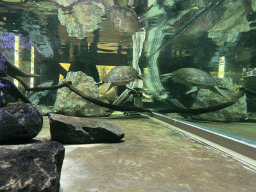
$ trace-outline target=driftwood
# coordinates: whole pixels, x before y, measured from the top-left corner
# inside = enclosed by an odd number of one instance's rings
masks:
[[[29,74],[22,71],[17,67],[14,65],[10,64],[10,62],[6,61],[5,64],[8,68],[7,73],[7,75],[9,75],[14,78],[18,77],[16,76],[27,77],[40,77],[40,75],[34,74]]]
[[[135,107],[126,107],[117,105],[109,104],[93,98],[83,93],[73,86],[71,81],[66,81],[60,84],[52,86],[43,86],[31,88],[19,77],[15,77],[24,87],[26,91],[38,91],[47,90],[58,89],[64,87],[68,87],[69,89],[88,101],[93,103],[102,107],[109,108],[110,110],[119,111],[128,111],[147,112],[152,113],[153,111],[149,109],[145,108]],[[251,94],[256,96],[256,92],[250,90],[245,88],[241,88],[238,93],[237,95],[236,95],[227,102],[222,104],[206,108],[190,109],[169,109],[171,108],[165,109],[160,109],[154,110],[154,112],[167,113],[180,113],[195,114],[199,114],[211,112],[220,110],[230,106],[237,102],[238,99],[242,97],[245,93]]]
[[[229,102],[224,103],[214,106],[206,108],[188,109],[160,109],[156,110],[156,112],[165,113],[179,113],[196,114],[201,114],[216,111],[223,109],[232,105],[237,102],[238,99],[242,97],[245,93],[245,91],[241,90],[240,90],[237,95],[236,95],[228,101]]]
[[[108,108],[115,111],[128,111],[147,112],[153,112],[150,110],[145,108],[133,107],[124,107],[122,106],[109,104],[93,98],[85,94],[73,86],[71,81],[66,81],[60,84],[52,86],[43,86],[31,88],[20,78],[18,77],[15,78],[24,86],[25,90],[30,91],[38,91],[47,90],[58,89],[64,87],[68,87],[69,89],[88,101],[93,103],[102,107]]]

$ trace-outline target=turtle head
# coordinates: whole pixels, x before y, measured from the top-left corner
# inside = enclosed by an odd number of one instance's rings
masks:
[[[168,79],[172,78],[172,73],[168,73],[166,74],[162,74],[161,77],[161,81],[163,82],[167,82],[168,80]]]

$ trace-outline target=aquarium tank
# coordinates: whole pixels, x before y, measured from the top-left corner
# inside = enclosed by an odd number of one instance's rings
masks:
[[[158,113],[166,117],[192,123],[204,129],[252,143],[256,142],[256,0],[165,0],[161,1],[145,0],[68,0],[5,0],[0,2],[0,101],[2,107],[19,102],[31,103],[40,107],[43,112],[47,113],[52,112],[71,116],[88,117],[102,117],[111,116],[115,111],[119,111],[126,115],[132,116],[141,113]],[[67,88],[72,84],[71,90]]]

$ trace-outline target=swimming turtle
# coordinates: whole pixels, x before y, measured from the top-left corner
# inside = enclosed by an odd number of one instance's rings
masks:
[[[181,68],[174,72],[161,75],[162,77],[162,81],[166,81],[170,78],[175,82],[184,84],[188,86],[192,86],[191,90],[186,93],[187,94],[196,91],[199,87],[199,89],[203,88],[204,89],[208,89],[224,97],[225,97],[221,92],[219,88],[215,79],[209,74],[202,70],[194,68]]]
[[[118,66],[114,68],[103,78],[104,79],[100,82],[95,84],[96,85],[101,85],[105,83],[108,83],[107,87],[105,88],[104,93],[105,93],[113,87],[113,86],[126,85],[127,89],[132,89],[127,86],[127,84],[135,80],[136,79],[142,79],[142,78],[139,74],[139,73],[135,68],[128,66]]]

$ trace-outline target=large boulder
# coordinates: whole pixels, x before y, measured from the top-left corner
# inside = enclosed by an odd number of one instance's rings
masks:
[[[58,11],[58,17],[60,21],[61,24],[66,26],[69,36],[78,38],[79,39],[83,39],[87,37],[88,37],[91,32],[96,30],[101,22],[102,17],[101,17],[104,13],[105,8],[103,4],[97,1],[93,1],[94,3],[90,1],[83,2],[78,0],[54,0],[58,5],[67,6],[67,7],[72,6],[72,11],[70,14],[66,14],[64,10],[60,9]],[[71,5],[73,1],[75,5]]]
[[[85,144],[99,142],[116,142],[124,137],[124,133],[122,129],[118,126],[109,122],[92,119],[79,117],[73,117],[56,114],[49,114],[50,128],[51,136],[52,140],[58,141],[62,143],[75,144]]]
[[[47,141],[24,145],[15,145],[0,147],[0,192],[10,191],[43,192],[59,192],[59,184],[62,165],[65,153],[65,149],[61,143],[55,141],[51,141]]]
[[[89,117],[94,116],[107,116],[110,114],[109,109],[98,106],[84,99],[75,93],[71,91],[66,87],[62,87],[64,88],[59,89],[57,93],[57,98],[55,103],[53,109],[54,112],[66,115],[73,116]],[[82,92],[93,98],[99,98],[99,91],[98,86],[94,85],[96,83],[93,79],[93,78],[80,71],[76,72],[68,72],[68,73],[65,79],[62,80],[58,83],[62,83],[64,81],[72,81],[72,85]]]
[[[32,104],[28,103],[22,103],[18,104],[15,104],[9,105],[5,107],[0,108],[0,143],[5,143],[3,142],[12,143],[27,142],[27,141],[32,139],[38,135],[42,128],[43,124],[43,116],[41,110],[36,106]]]
[[[226,102],[237,94],[241,86],[234,84],[233,83],[231,78],[223,78],[219,79],[220,78],[216,79],[218,81],[218,85],[224,89],[221,90],[222,92],[226,97],[226,98],[222,97],[218,94],[214,93],[207,89],[200,89],[200,90],[197,95],[197,101],[192,105],[191,109],[200,108],[206,108],[221,104],[224,102]],[[233,105],[218,111],[211,112],[192,116],[194,119],[206,121],[221,121],[225,122],[236,121],[242,121],[246,119],[248,117],[247,110],[246,95],[244,95],[234,104]]]

